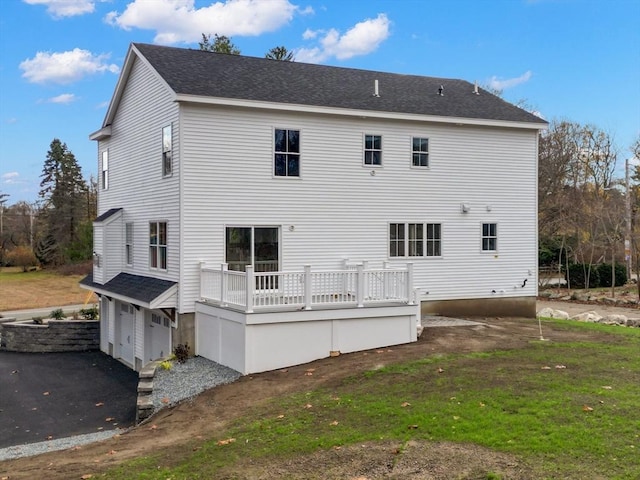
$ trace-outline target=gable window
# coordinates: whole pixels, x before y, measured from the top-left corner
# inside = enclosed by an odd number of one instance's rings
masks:
[[[364,160],[364,165],[373,166],[382,166],[382,156],[381,135],[370,135],[365,135]]]
[[[275,129],[274,140],[274,176],[285,176],[300,177],[300,130]]]
[[[430,257],[441,256],[441,224],[435,223],[390,223],[389,240],[389,253],[390,257]]]
[[[101,185],[103,190],[107,190],[109,182],[108,181],[108,150],[102,151],[101,172]]]
[[[162,173],[164,177],[172,175],[172,125],[167,125],[162,130]]]
[[[150,222],[149,239],[149,258],[150,266],[152,269],[167,270],[167,222]]]
[[[133,223],[125,223],[125,256],[126,264],[130,266],[133,265]]]
[[[413,137],[412,142],[412,166],[417,167],[429,167],[428,138]]]
[[[497,223],[482,223],[482,251],[497,251]]]

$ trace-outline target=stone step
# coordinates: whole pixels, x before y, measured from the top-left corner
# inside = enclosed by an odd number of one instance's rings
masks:
[[[153,390],[153,383],[152,379],[146,379],[146,378],[139,381],[137,390],[139,394],[151,394]]]
[[[143,410],[153,410],[153,405],[152,401],[151,396],[138,396],[137,401],[137,407],[138,411]]]

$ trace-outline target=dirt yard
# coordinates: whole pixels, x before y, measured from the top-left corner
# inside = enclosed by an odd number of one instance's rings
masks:
[[[475,326],[426,328],[418,342],[377,351],[359,352],[313,362],[314,376],[305,376],[308,365],[243,377],[236,382],[206,392],[195,399],[159,413],[151,421],[113,439],[61,452],[55,452],[33,457],[0,462],[0,478],[19,479],[46,478],[50,480],[98,477],[101,472],[126,460],[162,451],[166,452],[166,464],[190,454],[207,440],[217,438],[216,432],[228,422],[240,416],[252,407],[284,394],[305,391],[311,388],[336,385],[344,378],[357,372],[384,364],[421,358],[438,354],[486,351],[497,349],[518,349],[539,338],[538,322],[533,319],[507,318],[481,319],[484,324]],[[402,448],[401,458],[397,458],[400,445],[387,443],[377,443],[315,453],[283,464],[270,463],[266,460],[249,461],[219,478],[261,479],[282,478],[306,478],[318,474],[318,464],[333,478],[356,479],[401,478],[426,479],[475,478],[473,471],[503,471],[503,478],[537,478],[518,458],[471,445],[413,442]],[[545,324],[544,337],[552,341],[574,341],[598,338],[598,333],[560,330]],[[539,304],[538,309],[548,306],[559,309],[602,310],[589,305],[577,305],[546,301]],[[639,310],[615,309],[633,317]],[[353,476],[354,471],[366,472],[366,476]],[[393,473],[388,469],[393,464]]]

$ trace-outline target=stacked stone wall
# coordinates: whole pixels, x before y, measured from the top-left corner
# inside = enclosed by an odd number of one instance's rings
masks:
[[[86,351],[99,350],[100,332],[99,320],[50,320],[45,324],[41,325],[35,324],[30,321],[8,321],[4,318],[0,325],[0,350],[19,352],[30,352],[34,353],[55,352]]]

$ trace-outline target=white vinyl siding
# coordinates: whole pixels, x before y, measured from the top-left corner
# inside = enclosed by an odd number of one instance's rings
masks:
[[[123,208],[124,221],[142,226],[133,230],[133,264],[126,269],[127,273],[150,276],[149,263],[149,230],[147,226],[150,219],[161,219],[171,225],[166,270],[153,270],[153,276],[178,282],[180,269],[179,256],[180,168],[180,135],[179,106],[174,100],[172,92],[144,62],[137,59],[134,63],[111,127],[111,137],[100,142],[99,150],[109,149],[109,190],[99,192],[98,215],[111,208]],[[172,169],[171,176],[162,177],[162,129],[171,124],[172,136]],[[120,268],[126,263],[124,224],[122,225],[116,245],[119,250]]]
[[[224,238],[226,225],[261,225],[280,226],[281,270],[301,270],[306,263],[317,269],[341,268],[345,259],[368,260],[370,265],[414,263],[415,286],[429,292],[429,300],[490,297],[492,290],[505,289],[507,295],[535,295],[535,282],[528,282],[526,289],[514,290],[537,264],[536,162],[537,132],[532,130],[447,125],[441,124],[295,114],[183,104],[181,114],[181,153],[187,161],[182,164],[182,263],[185,267],[180,283],[181,311],[191,311],[199,293],[199,260],[215,266],[225,261]],[[441,251],[435,262],[431,256],[389,258],[389,225],[394,222],[427,224],[431,222],[441,224]],[[304,133],[304,176],[300,181],[272,183],[273,125],[294,125]],[[363,168],[364,132],[374,132],[384,140],[384,170]],[[483,222],[500,223],[500,257],[479,252],[478,225]],[[429,140],[429,156],[439,160],[428,169],[412,169],[410,162],[414,132]],[[459,211],[461,202],[469,204],[472,210],[465,215]],[[246,132],[251,131],[251,142],[246,142]]]

